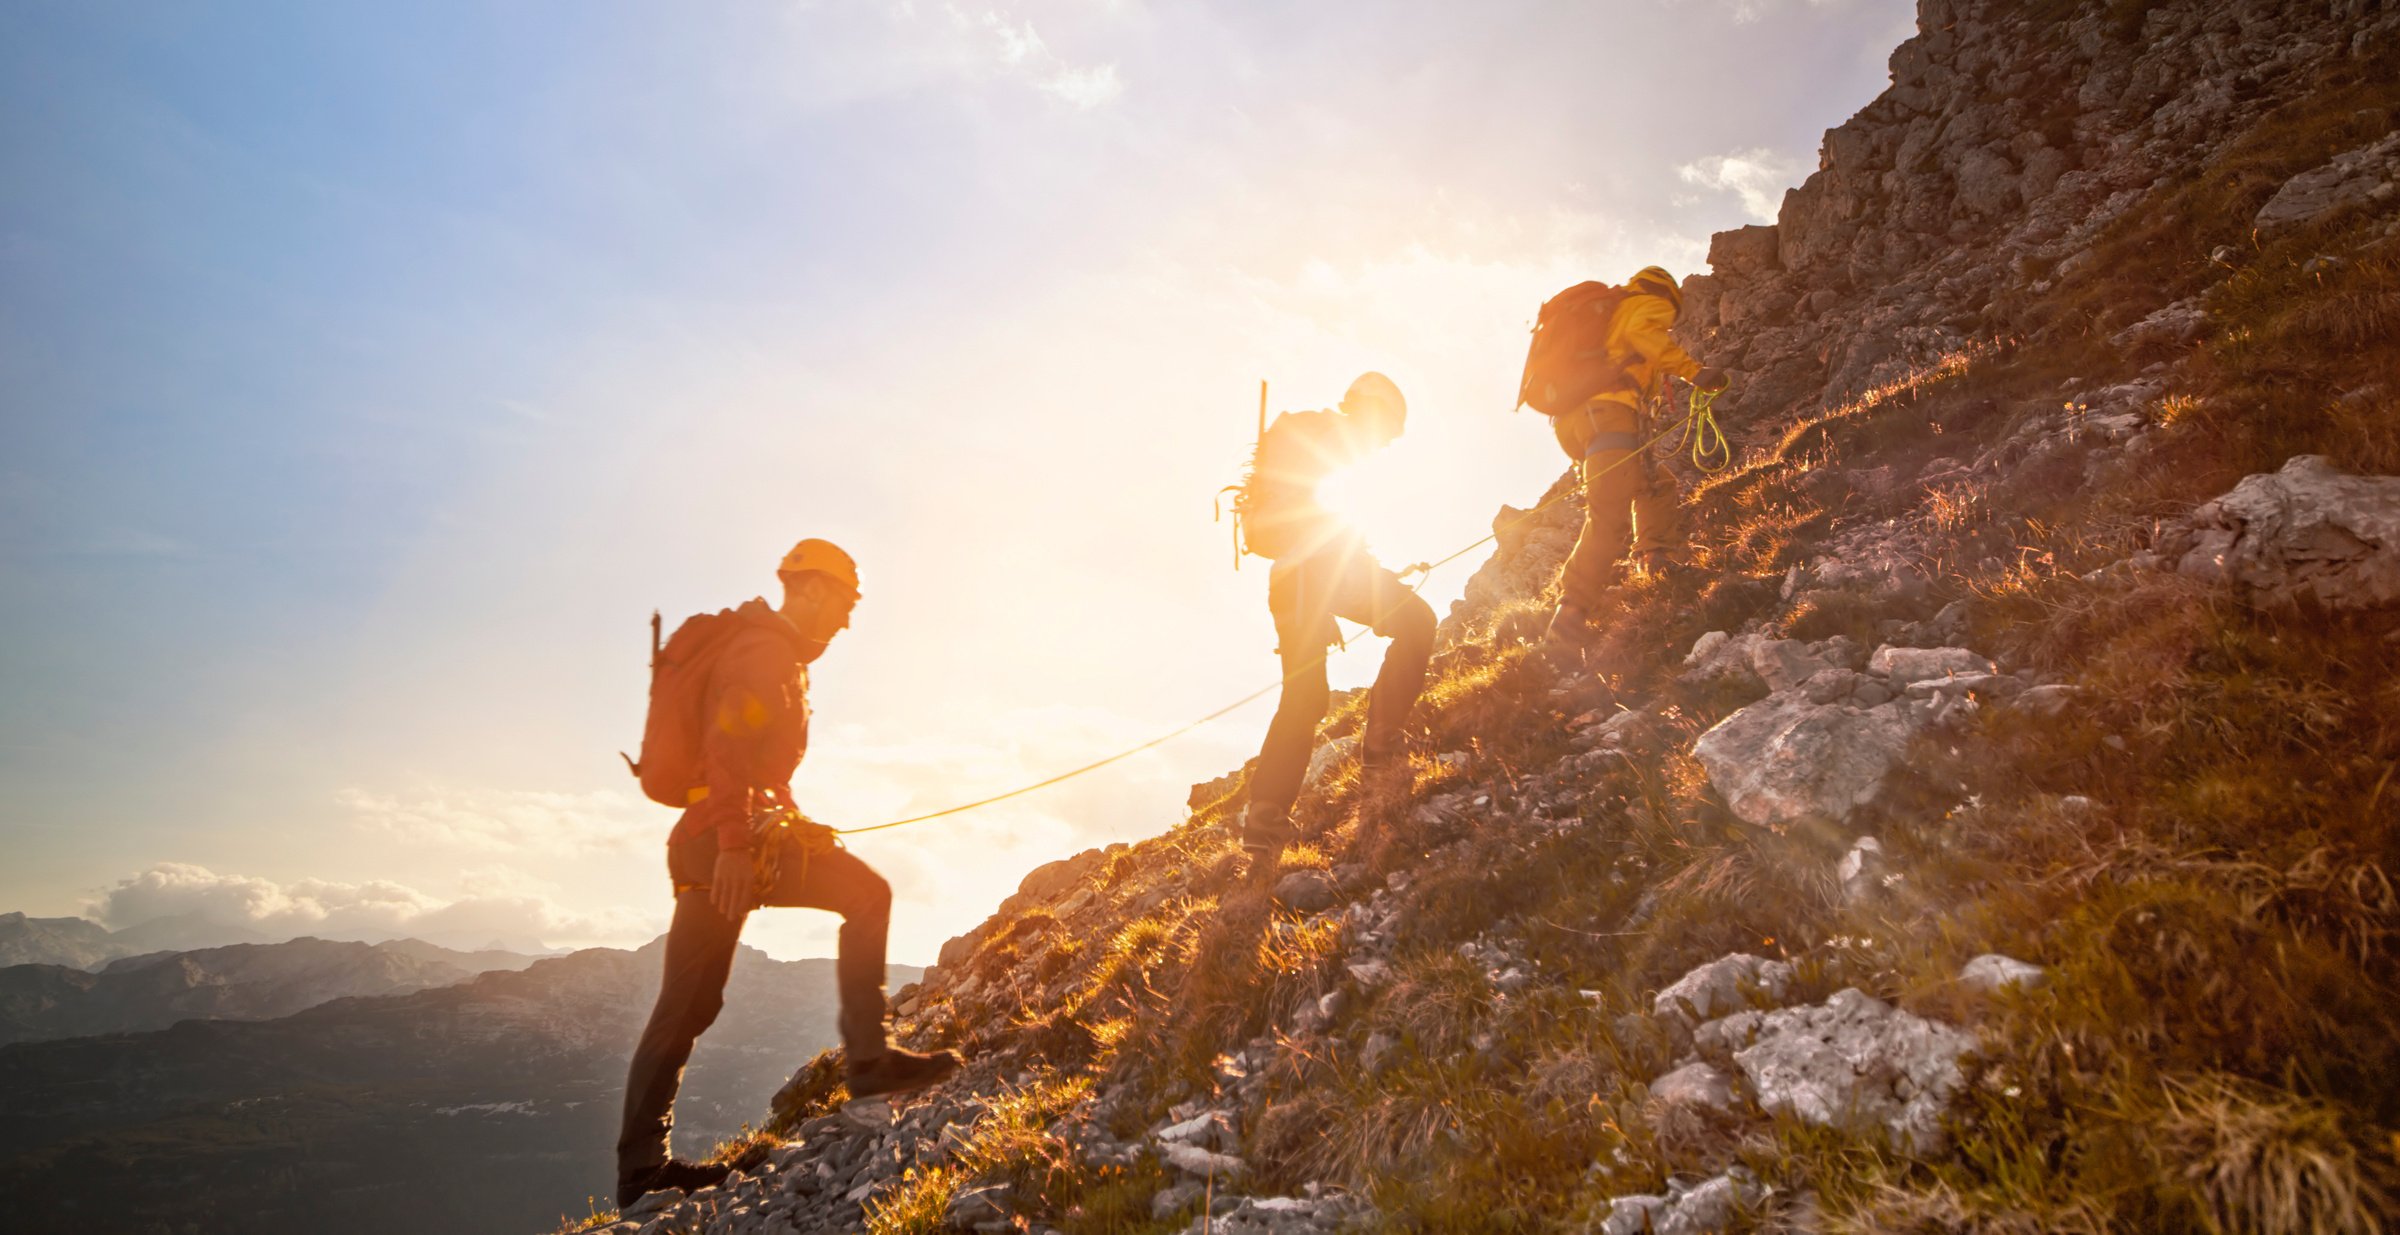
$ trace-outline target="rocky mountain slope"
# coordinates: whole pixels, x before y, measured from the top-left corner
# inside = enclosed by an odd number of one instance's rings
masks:
[[[798,1079],[728,1185],[570,1225],[616,1232],[1738,1231],[2386,1231],[2400,1221],[2400,894],[2400,151],[2400,8],[2373,0],[1921,0],[1919,32],[1892,55],[1892,88],[1838,129],[1776,223],[1718,235],[1682,326],[1696,352],[1735,375],[1724,412],[1738,461],[1688,486],[1692,570],[1624,581],[1583,664],[1559,667],[1527,644],[1581,514],[1565,482],[1495,523],[1502,545],[1445,624],[1412,785],[1387,797],[1362,792],[1345,751],[1355,706],[1329,722],[1303,814],[1314,836],[1259,879],[1236,856],[1242,774],[1195,789],[1189,821],[1163,836],[1045,866],[898,1002],[908,1038],[970,1053],[970,1075],[900,1111],[842,1110],[829,1059]]]
[[[93,969],[139,950],[132,945],[116,939],[106,927],[83,918],[34,918],[20,912],[0,913],[0,966],[35,964]]]
[[[185,1020],[166,1030],[0,1045],[0,1182],[10,1231],[179,1230],[264,1232],[520,1230],[555,1218],[562,1198],[607,1192],[624,1065],[658,984],[660,944],[637,952],[594,949],[404,995],[334,999],[294,1015],[265,1021]],[[832,961],[780,962],[746,951],[734,969],[731,1006],[694,1058],[680,1133],[696,1152],[737,1131],[796,1059],[835,1040]],[[292,972],[296,958],[349,960],[354,944],[214,949],[96,978],[95,990],[158,982],[174,989],[189,965],[235,973]],[[388,974],[426,976],[425,963],[376,948]],[[245,1000],[278,998],[274,983],[235,983]],[[895,966],[893,981],[911,981],[919,971]]]
[[[394,946],[302,938],[278,944],[253,944],[115,959],[95,972],[55,965],[20,965],[0,968],[0,1044],[163,1028],[183,1019],[262,1020],[289,1015],[336,998],[399,994],[466,981],[479,971],[466,966],[522,968],[534,959],[520,955],[451,953],[413,940]]]

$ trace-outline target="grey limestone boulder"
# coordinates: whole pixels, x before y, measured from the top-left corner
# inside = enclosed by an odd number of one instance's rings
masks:
[[[1975,957],[1962,967],[1959,977],[1960,982],[1971,989],[1992,991],[2037,984],[2045,977],[2043,968],[1997,953],[1987,953]]]
[[[1810,1123],[1865,1134],[1881,1133],[1893,1148],[1919,1155],[1937,1154],[1945,1145],[1940,1119],[1965,1079],[1959,1061],[1975,1045],[1971,1034],[1900,1010],[1853,989],[1845,989],[1821,1005],[1756,1014],[1746,1027],[1751,1044],[1733,1054],[1764,1110]]]
[[[1780,1001],[1786,995],[1794,972],[1790,964],[1749,954],[1732,954],[1693,969],[1661,991],[1653,999],[1653,1015],[1693,1025],[1750,1007],[1754,994],[1769,1002]]]
[[[2369,145],[2348,151],[2322,166],[2296,176],[2282,185],[2252,220],[2260,231],[2272,233],[2314,221],[2349,206],[2365,203],[2394,204],[2400,191],[2400,132],[2394,132]]]
[[[1745,1207],[1753,1203],[1761,1193],[1758,1184],[1744,1171],[1739,1168],[1686,1189],[1674,1189],[1665,1195],[1642,1195],[1614,1198],[1598,1229],[1601,1235],[1710,1235],[1732,1229]]]
[[[1190,1235],[1313,1235],[1318,1232],[1369,1229],[1373,1226],[1374,1210],[1365,1200],[1345,1194],[1331,1194],[1322,1196],[1243,1198],[1217,1215],[1195,1218],[1185,1230]]]
[[[1879,838],[1871,835],[1858,837],[1836,866],[1836,877],[1846,903],[1857,903],[1870,897],[1880,890],[1889,871],[1889,864]]]
[[[1903,689],[1916,682],[1968,674],[1989,675],[1995,671],[1991,661],[1968,649],[1955,647],[1923,648],[1885,646],[1877,649],[1869,659],[1869,672],[1887,678],[1895,689]]]
[[[1305,779],[1308,786],[1314,788],[1323,782],[1341,762],[1357,752],[1361,739],[1355,734],[1326,741],[1315,750],[1310,760]]]
[[[2287,609],[2310,603],[2337,610],[2373,609],[2400,604],[2400,477],[2351,475],[2334,469],[2321,455],[2292,457],[2279,472],[2249,475],[2227,494],[2201,505],[2162,532],[2137,563],[2172,569],[2191,577],[2233,584],[2262,606]]]
[[[1780,828],[1811,817],[1839,821],[1876,798],[1889,774],[1925,723],[1901,700],[1862,709],[1852,703],[1815,704],[1800,691],[1770,696],[1727,717],[1698,738],[1693,751],[1715,787],[1738,816],[1754,825]]]
[[[1323,870],[1301,869],[1286,874],[1274,884],[1273,894],[1276,901],[1291,909],[1304,914],[1315,914],[1331,907],[1339,900],[1339,888],[1332,876]]]
[[[1813,644],[1797,640],[1778,639],[1756,634],[1729,636],[1721,632],[1710,632],[1700,638],[1686,658],[1684,680],[1697,684],[1762,684],[1770,691],[1789,690],[1825,670],[1855,667],[1858,650],[1855,644],[1841,637]]]

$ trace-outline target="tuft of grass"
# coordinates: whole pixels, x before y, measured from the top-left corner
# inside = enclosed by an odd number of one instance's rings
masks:
[[[867,1235],[935,1235],[947,1229],[945,1219],[949,1205],[963,1188],[990,1183],[1010,1184],[1011,1207],[1028,1212],[1064,1212],[1074,1201],[1082,1180],[1069,1145],[1051,1130],[1059,1118],[1091,1093],[1091,1078],[1051,1076],[996,1094],[945,1164],[911,1168],[894,1191],[872,1202],[866,1214]]]
[[[603,1208],[597,1197],[587,1197],[587,1215],[580,1218],[563,1214],[551,1235],[581,1235],[606,1228],[619,1220],[618,1210],[612,1205]]]
[[[2393,1212],[2392,1199],[2369,1173],[2338,1109],[2224,1074],[2168,1081],[2160,1130],[2163,1168],[2191,1192],[2204,1227],[2214,1235],[2253,1232],[2263,1235],[2380,1235],[2386,1228],[2383,1216]]]
[[[837,1050],[826,1049],[813,1056],[777,1094],[778,1103],[763,1131],[773,1136],[786,1137],[802,1123],[839,1109],[850,1098],[843,1080],[842,1055]]]

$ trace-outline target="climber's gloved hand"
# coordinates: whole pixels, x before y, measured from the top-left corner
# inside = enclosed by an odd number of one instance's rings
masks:
[[[1691,380],[1696,389],[1712,394],[1721,392],[1729,386],[1729,379],[1722,371],[1713,367],[1703,367]]]
[[[710,895],[711,905],[723,916],[738,925],[756,905],[756,896],[753,884],[753,851],[745,849],[719,851],[713,871]]]

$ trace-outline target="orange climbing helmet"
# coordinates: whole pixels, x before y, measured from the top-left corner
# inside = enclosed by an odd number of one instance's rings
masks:
[[[778,575],[787,577],[813,572],[825,574],[846,585],[854,595],[860,591],[859,578],[855,562],[848,553],[826,540],[811,538],[801,541],[784,556],[778,568]]]

